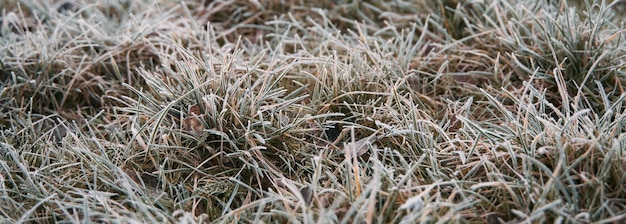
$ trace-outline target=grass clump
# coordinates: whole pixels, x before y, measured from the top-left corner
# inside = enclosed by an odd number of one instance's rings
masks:
[[[0,46],[1,115],[0,210],[4,222],[185,222],[189,223],[264,222],[348,223],[371,222],[457,222],[462,223],[619,222],[626,219],[624,107],[623,28],[617,3],[593,2],[582,4],[548,1],[445,1],[434,3],[423,1],[286,1],[219,1],[187,2],[146,0],[94,2],[86,1],[3,1]]]

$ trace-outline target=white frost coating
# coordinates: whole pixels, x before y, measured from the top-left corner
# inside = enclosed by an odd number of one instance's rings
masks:
[[[409,209],[411,210],[416,209],[418,210],[422,208],[424,204],[421,195],[417,195],[410,198],[404,203],[401,205],[399,209]]]

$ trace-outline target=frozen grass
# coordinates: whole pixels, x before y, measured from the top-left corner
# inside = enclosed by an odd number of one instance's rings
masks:
[[[626,56],[624,18],[618,10],[624,2],[575,4],[553,1],[330,1],[220,1],[192,2],[144,0],[68,1],[2,0],[0,31],[1,132],[0,158],[0,222],[108,222],[255,223],[259,222],[352,223],[519,223],[561,222],[566,223],[619,223],[626,220],[626,112],[624,88]]]

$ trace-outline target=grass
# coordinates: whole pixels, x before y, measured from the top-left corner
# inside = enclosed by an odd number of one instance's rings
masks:
[[[0,216],[2,223],[32,222],[183,223],[287,223],[619,223],[626,220],[626,115],[624,27],[620,2],[508,1],[303,1],[220,1],[186,2],[163,0],[121,1],[16,1],[1,1],[0,46],[0,127]]]

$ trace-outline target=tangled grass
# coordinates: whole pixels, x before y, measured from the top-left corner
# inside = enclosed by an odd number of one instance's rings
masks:
[[[625,1],[572,4],[564,1],[455,1],[282,1],[262,0],[198,1],[142,0],[74,1],[2,0],[0,28],[0,127],[0,216],[2,222],[215,223],[293,222],[298,223],[474,223],[619,223],[626,220],[626,109],[624,97],[626,34],[620,9]]]

